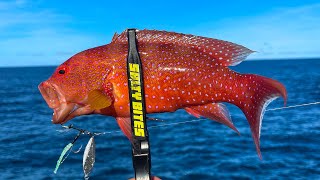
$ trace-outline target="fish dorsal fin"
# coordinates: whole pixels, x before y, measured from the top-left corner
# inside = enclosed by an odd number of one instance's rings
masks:
[[[88,104],[90,104],[91,109],[95,109],[96,110],[105,108],[110,106],[112,102],[112,98],[106,95],[100,90],[97,90],[97,89],[89,92],[88,97]]]
[[[114,34],[111,42],[115,41],[118,37],[119,35],[116,31]]]
[[[226,41],[210,38],[186,34],[171,32],[152,30],[142,30],[137,32],[138,43],[167,44],[171,44],[182,47],[191,48],[192,52],[205,55],[211,58],[214,64],[224,66],[234,66],[240,63],[245,60],[247,56],[254,52],[246,47],[233,43]],[[117,43],[127,43],[126,31],[117,36],[113,38],[112,42]]]

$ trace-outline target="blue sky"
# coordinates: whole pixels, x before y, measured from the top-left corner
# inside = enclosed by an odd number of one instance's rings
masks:
[[[20,0],[12,0],[6,1],[0,0],[0,66],[22,66],[45,65],[56,65],[60,64],[77,52],[93,47],[109,43],[114,32],[121,32],[129,27],[135,27],[141,29],[153,29],[173,31],[204,36],[226,40],[240,44],[259,52],[250,56],[249,59],[266,59],[312,57],[320,57],[320,2],[316,0],[311,1],[306,0],[260,1],[171,1],[162,0],[156,1],[136,1],[136,5],[130,4],[131,1],[90,1],[72,0],[68,1]]]

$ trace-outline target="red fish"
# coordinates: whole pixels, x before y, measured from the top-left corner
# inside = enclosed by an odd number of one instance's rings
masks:
[[[287,97],[285,87],[278,81],[252,74],[241,74],[231,70],[227,67],[237,65],[246,58],[252,51],[240,45],[225,41],[197,36],[162,31],[148,30],[137,31],[138,47],[143,66],[146,104],[147,113],[172,112],[183,108],[189,113],[197,117],[203,116],[226,125],[238,132],[232,122],[228,111],[223,102],[231,103],[239,107],[245,115],[249,123],[258,154],[261,156],[259,139],[263,114],[268,104],[277,97],[282,96],[285,102]],[[75,55],[59,66],[51,77],[39,85],[40,91],[50,108],[54,109],[53,123],[62,124],[77,116],[96,113],[115,117],[122,131],[130,139],[131,133],[126,61],[128,48],[126,32],[115,35],[109,44],[86,50]]]

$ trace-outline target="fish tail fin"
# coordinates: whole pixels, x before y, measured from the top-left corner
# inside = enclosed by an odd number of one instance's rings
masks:
[[[234,101],[230,102],[238,106],[242,110],[246,117],[249,123],[253,138],[259,158],[262,159],[260,148],[260,136],[262,121],[263,116],[267,106],[275,99],[281,96],[284,100],[284,106],[286,105],[287,97],[287,93],[285,87],[279,82],[275,80],[257,75],[249,74],[242,75],[238,74],[241,78],[235,84],[235,90],[232,94]]]

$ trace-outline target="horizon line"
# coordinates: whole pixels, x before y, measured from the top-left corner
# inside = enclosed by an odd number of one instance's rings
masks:
[[[291,58],[259,58],[251,59],[247,59],[241,62],[256,61],[289,61],[306,60],[320,60],[320,57],[295,57]],[[20,65],[14,66],[16,65],[10,66],[4,66],[0,65],[0,68],[17,68],[34,67],[47,67],[54,66],[58,66],[61,64],[50,64],[46,65]]]

